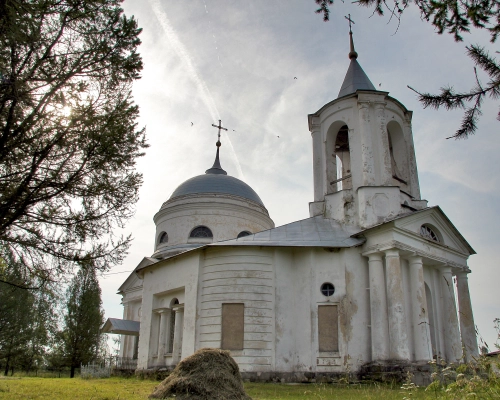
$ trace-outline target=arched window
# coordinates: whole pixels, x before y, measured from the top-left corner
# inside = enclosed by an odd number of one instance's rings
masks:
[[[441,242],[437,233],[428,225],[425,224],[421,226],[420,231],[421,236],[425,238],[439,243]]]
[[[166,232],[161,232],[159,236],[158,243],[159,244],[169,243],[168,242],[168,236]]]
[[[175,327],[175,311],[172,309],[174,306],[179,304],[178,298],[174,298],[172,301],[170,306],[171,310],[169,329],[168,354],[173,352],[174,339]]]
[[[238,238],[239,238],[251,235],[251,232],[247,231],[243,231],[239,233],[237,237]]]
[[[192,230],[189,237],[192,238],[213,238],[213,236],[212,232],[208,227],[204,226],[198,226]]]

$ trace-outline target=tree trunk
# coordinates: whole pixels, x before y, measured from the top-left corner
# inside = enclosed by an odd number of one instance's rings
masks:
[[[6,364],[4,372],[4,376],[8,376],[9,367],[10,357],[10,353],[8,357],[7,356]]]
[[[70,378],[74,378],[75,368],[75,366],[73,365],[71,365],[70,376]]]

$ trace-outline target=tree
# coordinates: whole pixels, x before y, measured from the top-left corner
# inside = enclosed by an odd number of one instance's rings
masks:
[[[477,128],[477,123],[481,114],[481,106],[486,96],[497,100],[500,96],[500,62],[490,55],[483,46],[477,45],[466,46],[467,54],[489,77],[489,82],[482,84],[474,67],[476,85],[467,92],[457,92],[450,86],[441,87],[439,94],[422,93],[410,87],[409,88],[417,93],[419,100],[425,108],[430,107],[437,109],[441,107],[448,109],[465,109],[464,114],[460,127],[451,138],[463,139],[476,132]],[[452,34],[457,42],[463,41],[463,34],[470,32],[471,27],[488,30],[491,35],[491,43],[495,42],[500,34],[500,0],[469,1],[449,0],[413,0],[414,4],[419,8],[422,18],[429,22],[438,29],[439,34],[446,32]],[[396,18],[400,23],[401,17],[406,9],[413,2],[409,0],[392,0],[392,4],[385,0],[360,0],[356,2],[361,6],[374,7],[374,12],[382,16],[387,10],[392,18]],[[323,14],[324,21],[328,21],[330,13],[329,6],[333,4],[333,0],[314,0],[321,6],[315,11]],[[500,120],[500,110],[496,119]]]
[[[8,374],[9,370],[20,369],[29,371],[40,364],[44,355],[52,333],[55,332],[56,320],[54,309],[57,299],[56,293],[47,285],[41,285],[28,280],[23,275],[21,270],[15,266],[7,270],[3,260],[0,264],[0,276],[3,280],[7,280],[13,284],[0,283],[0,362],[4,368],[4,375]],[[37,290],[31,290],[23,289],[19,286],[42,286]]]
[[[98,353],[100,344],[100,329],[104,322],[104,314],[102,309],[101,292],[97,278],[95,269],[82,267],[74,277],[67,291],[66,313],[64,317],[64,321],[65,327],[62,333],[62,338],[65,356],[71,368],[70,378],[73,378],[75,370],[82,364],[86,364],[95,359]]]
[[[143,62],[137,52],[140,30],[133,17],[127,18],[120,7],[121,0],[89,0],[83,1],[61,0],[0,0],[0,255],[10,267],[16,264],[30,276],[42,281],[56,281],[70,272],[80,263],[102,270],[122,261],[131,240],[130,236],[115,238],[111,232],[115,227],[123,227],[126,220],[132,216],[142,178],[135,170],[136,161],[146,147],[144,129],[137,128],[138,107],[134,105],[131,93],[131,83],[139,77]]]

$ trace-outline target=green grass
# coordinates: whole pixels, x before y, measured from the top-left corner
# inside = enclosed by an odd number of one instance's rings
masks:
[[[58,400],[103,400],[146,399],[159,382],[145,380],[116,378],[83,380],[77,377],[73,379],[63,378],[15,377],[0,378],[0,400],[22,400],[49,399]],[[294,399],[316,399],[320,400],[335,399],[357,400],[370,399],[396,400],[411,399],[456,399],[469,398],[496,399],[500,398],[499,385],[490,386],[484,390],[478,390],[476,396],[469,396],[464,392],[447,392],[443,389],[433,392],[420,388],[413,390],[411,394],[398,386],[392,387],[386,385],[368,384],[335,385],[331,384],[299,384],[293,385],[281,384],[245,383],[246,392],[255,400]]]
[[[19,400],[43,399],[66,400],[90,400],[146,399],[159,382],[143,380],[118,378],[88,380],[63,378],[44,378],[26,377],[14,378],[0,378],[0,399]],[[362,385],[335,385],[309,384],[293,385],[279,384],[245,383],[245,389],[254,400],[289,399],[381,399],[387,400],[396,399],[401,400],[405,394],[399,389],[392,389],[386,386]],[[425,398],[425,393],[421,390],[411,397],[416,399]]]

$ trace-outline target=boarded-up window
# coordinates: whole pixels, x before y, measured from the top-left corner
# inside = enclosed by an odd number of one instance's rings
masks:
[[[319,347],[319,352],[331,352],[338,351],[338,309],[337,305],[320,305],[318,308],[318,325]]]
[[[244,303],[227,303],[222,305],[222,326],[221,345],[221,349],[230,350],[243,350],[244,330]]]

